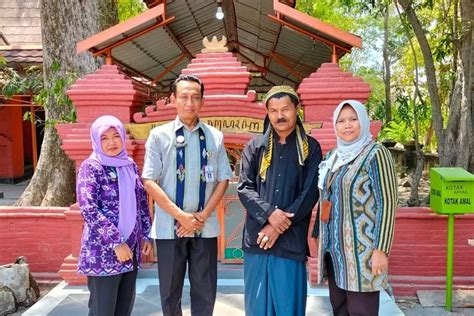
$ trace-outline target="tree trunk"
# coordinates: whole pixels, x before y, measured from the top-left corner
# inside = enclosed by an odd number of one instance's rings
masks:
[[[423,144],[426,149],[430,144],[432,140],[433,132],[433,124],[432,119],[430,123],[430,124],[426,132],[426,133]]]
[[[425,148],[427,148],[430,144],[432,140],[433,132],[433,118],[431,118],[430,124],[427,129],[423,143]],[[423,96],[420,91],[419,88],[416,89],[417,97],[420,101],[421,104],[423,108],[426,108],[428,106],[423,98]]]
[[[432,105],[433,126],[438,139],[438,150],[440,166],[459,166],[467,169],[472,172],[474,167],[468,163],[473,160],[474,150],[471,93],[471,78],[470,78],[472,35],[472,9],[470,0],[461,0],[461,37],[459,41],[458,52],[453,58],[457,59],[457,65],[455,83],[448,105],[449,111],[449,117],[445,130],[443,127],[443,119],[441,113],[441,104],[438,91],[437,81],[432,52],[426,37],[425,32],[412,6],[412,0],[397,0],[402,7],[413,30],[420,46],[424,60],[428,89]]]
[[[42,0],[41,5],[41,14],[43,53],[43,64],[45,87],[51,87],[52,64],[56,61],[60,64],[59,75],[69,72],[75,72],[80,76],[95,71],[100,64],[89,54],[76,54],[76,43],[117,23],[118,22],[116,2],[112,0]],[[16,203],[19,206],[67,206],[75,202],[75,170],[74,163],[68,159],[60,147],[60,140],[54,127],[46,126],[41,153],[36,170],[28,186]],[[56,104],[52,101],[45,105],[45,114],[47,122],[58,120],[70,110],[62,104]]]
[[[474,153],[473,124],[472,120],[471,71],[472,21],[472,13],[471,2],[468,0],[460,0],[460,12],[461,18],[460,37],[459,41],[455,41],[457,54],[454,56],[457,64],[456,71],[456,80],[449,106],[450,116],[446,130],[445,148],[452,147],[460,149],[452,154],[446,157],[448,165],[455,165],[469,170],[470,166],[470,162]],[[456,118],[451,120],[451,116]]]
[[[396,8],[402,24],[406,33],[407,39],[414,59],[415,67],[414,87],[412,103],[413,103],[415,134],[415,142],[416,164],[416,169],[412,177],[411,189],[410,198],[408,202],[409,206],[419,205],[419,196],[418,191],[423,169],[424,165],[424,156],[419,144],[419,126],[418,121],[417,100],[418,96],[422,105],[423,105],[423,101],[419,88],[419,65],[416,54],[416,51],[411,38],[411,34],[407,25],[401,17],[398,5]]]
[[[459,62],[462,69],[462,81],[460,106],[461,110],[461,117],[459,129],[459,135],[458,142],[461,148],[465,148],[465,150],[461,150],[456,160],[456,165],[467,169],[469,168],[471,159],[474,154],[474,134],[472,116],[472,100],[471,89],[472,85],[471,78],[471,67],[472,31],[472,23],[474,23],[471,0],[461,0],[461,8],[460,12],[461,16],[461,36],[459,52]]]
[[[471,2],[470,12],[471,30],[471,57],[470,55],[471,61],[471,75],[470,77],[472,90],[471,88],[471,123],[474,124],[474,97],[473,99],[474,93],[474,32],[472,28],[474,27],[474,2]],[[470,163],[469,170],[474,173],[474,130],[471,125],[471,137],[470,135],[471,143],[471,158]],[[462,5],[465,6],[464,2]]]
[[[438,138],[438,151],[440,159],[444,156],[445,152],[444,143],[443,121],[441,109],[441,103],[438,91],[437,79],[436,74],[432,52],[426,37],[426,33],[421,24],[421,23],[412,7],[412,0],[396,0],[402,7],[419,43],[424,60],[427,82],[428,91],[431,99],[433,120],[434,129]]]
[[[388,23],[389,13],[389,4],[385,4],[384,21],[384,38],[383,49],[384,69],[385,97],[385,120],[384,124],[386,124],[392,120],[391,105],[391,74],[389,53],[388,49],[389,27]]]
[[[418,206],[420,205],[419,194],[419,186],[422,175],[424,164],[424,156],[422,151],[417,144],[417,149],[415,150],[416,160],[416,168],[412,176],[412,181],[411,185],[410,198],[408,202],[409,207],[410,206]]]
[[[416,72],[414,84],[415,88],[413,99],[414,116],[415,134],[415,142],[416,164],[416,168],[412,178],[412,184],[411,188],[410,199],[411,206],[419,205],[419,187],[423,169],[424,165],[424,156],[423,152],[420,147],[418,139],[419,139],[419,128],[417,106],[417,96],[420,94],[419,89],[418,63],[416,57],[414,48],[410,39],[410,44],[414,57],[416,68]]]

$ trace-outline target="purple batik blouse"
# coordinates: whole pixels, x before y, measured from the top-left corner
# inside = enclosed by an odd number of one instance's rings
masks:
[[[97,160],[87,159],[82,163],[77,176],[77,198],[84,221],[84,225],[78,265],[78,273],[90,276],[110,276],[134,270],[134,263],[132,259],[122,263],[118,260],[113,248],[124,242],[118,229],[119,215],[119,196],[118,177],[114,167],[101,165]],[[132,232],[126,242],[134,253],[138,266],[140,266],[142,241],[149,241],[149,234],[151,226],[147,198],[143,185],[139,177],[137,165],[134,164],[136,178],[135,187],[137,206],[136,223]]]

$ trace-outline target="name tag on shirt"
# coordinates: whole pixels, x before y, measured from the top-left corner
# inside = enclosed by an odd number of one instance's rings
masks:
[[[205,167],[205,176],[206,182],[215,182],[214,171],[213,166],[207,165]]]
[[[332,207],[332,205],[331,201],[325,199],[323,200],[322,201],[321,208],[321,212],[320,217],[322,222],[323,221],[324,223],[328,223],[330,219]]]

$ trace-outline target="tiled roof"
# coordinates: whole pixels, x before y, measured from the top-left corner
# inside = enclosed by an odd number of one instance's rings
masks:
[[[41,32],[40,9],[40,0],[0,0],[0,31],[11,45],[36,44],[41,44]]]
[[[42,45],[17,45],[15,46],[0,46],[0,56],[5,57],[8,63],[42,63],[43,59],[42,50]]]

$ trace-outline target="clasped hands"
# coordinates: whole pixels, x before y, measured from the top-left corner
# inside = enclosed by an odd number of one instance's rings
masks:
[[[133,259],[133,253],[127,243],[122,243],[114,248],[114,251],[116,255],[119,262],[124,262]],[[152,245],[150,241],[143,241],[142,250],[142,254],[146,255],[150,254],[152,247]]]
[[[258,234],[257,243],[259,247],[265,250],[270,249],[275,243],[279,236],[285,232],[291,225],[291,219],[295,214],[287,212],[277,208],[272,213],[268,218],[268,222]]]
[[[190,213],[182,211],[177,219],[180,225],[176,231],[176,235],[179,237],[185,237],[193,234],[197,231],[202,229],[208,217],[207,213],[203,212],[198,212]]]

